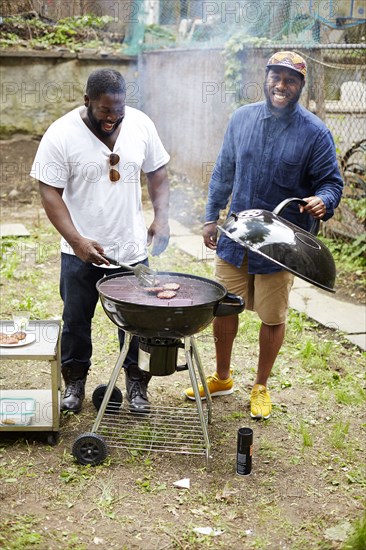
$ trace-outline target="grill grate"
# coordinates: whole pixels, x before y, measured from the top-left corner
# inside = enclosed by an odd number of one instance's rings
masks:
[[[118,405],[110,402],[100,424],[98,432],[110,447],[141,451],[202,455],[207,455],[207,449],[198,412],[196,407],[177,408],[177,407],[152,406],[149,414],[137,413],[131,413],[127,405],[122,407],[116,415],[113,410]],[[208,423],[207,407],[204,411],[205,422]]]
[[[159,282],[155,286],[160,287],[167,283],[177,283],[181,286],[176,292],[176,297],[169,299],[159,299],[154,293],[150,293],[146,287],[142,287],[135,276],[120,274],[110,279],[102,280],[98,286],[98,291],[107,298],[132,304],[165,307],[201,305],[215,301],[225,296],[225,289],[220,288],[218,284],[207,279],[196,278],[180,274],[168,275],[158,273]]]

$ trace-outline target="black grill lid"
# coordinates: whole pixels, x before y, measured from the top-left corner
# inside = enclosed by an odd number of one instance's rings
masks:
[[[297,202],[301,204],[307,204],[302,199],[290,198],[280,203],[272,212],[258,209],[247,210],[231,214],[219,230],[236,242],[287,270],[299,277],[329,292],[335,292],[334,288],[336,273],[334,260],[328,248],[311,233],[282,218],[279,214],[292,202]]]

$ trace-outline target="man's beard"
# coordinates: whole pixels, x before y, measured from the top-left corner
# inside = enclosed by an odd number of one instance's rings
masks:
[[[90,122],[94,130],[100,135],[104,137],[110,137],[122,122],[123,118],[120,118],[115,124],[112,130],[108,132],[102,129],[102,121],[98,121],[93,115],[91,106],[89,105],[87,108],[87,115]]]
[[[270,93],[267,85],[265,81],[264,86],[264,92],[267,106],[272,113],[276,116],[286,116],[290,114],[295,108],[300,98],[302,92],[301,88],[298,93],[285,107],[281,108],[275,107],[272,103],[270,97]]]

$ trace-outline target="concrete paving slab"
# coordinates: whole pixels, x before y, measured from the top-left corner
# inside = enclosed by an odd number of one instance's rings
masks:
[[[180,222],[173,219],[169,219],[169,223],[171,236],[169,244],[175,246],[184,252],[200,261],[213,261],[215,253],[206,248],[203,242],[202,236],[194,233],[188,228],[180,223]],[[153,210],[148,210],[144,212],[144,218],[147,225],[151,224],[153,217]]]
[[[364,351],[366,351],[366,334],[347,334],[346,337],[350,342],[357,346]]]
[[[189,237],[190,236],[195,237],[199,237],[188,229],[188,228],[184,226],[179,222],[175,220],[171,219],[169,219],[170,230],[172,236],[185,236]]]
[[[296,277],[295,283],[290,295],[290,307],[296,310],[304,313],[310,318],[318,322],[324,326],[344,332],[347,339],[364,350],[366,350],[366,307],[362,304],[355,304],[346,302],[337,298],[337,295],[328,293]]]
[[[170,244],[175,246],[184,252],[200,261],[208,261],[212,262],[215,256],[215,252],[209,249],[204,245],[202,237],[198,235],[190,235],[188,236],[172,236],[170,240]]]
[[[324,325],[350,334],[355,333],[366,333],[366,308],[362,305],[353,304],[339,300],[335,294],[329,294],[312,285],[306,287],[301,284],[292,289],[290,296],[290,306],[304,313],[313,319]]]
[[[169,218],[169,224],[170,228],[171,236],[183,236],[190,237],[188,236],[196,237],[200,237],[194,233],[188,228],[175,219]],[[144,217],[146,225],[148,226],[152,223],[154,216],[153,210],[144,210]]]
[[[146,227],[149,227],[153,220],[154,216],[154,214],[152,210],[145,210],[143,213],[145,223]]]
[[[6,224],[0,224],[0,238],[12,236],[16,237],[25,236],[30,236],[30,233],[23,224],[19,223],[10,224],[4,223]]]

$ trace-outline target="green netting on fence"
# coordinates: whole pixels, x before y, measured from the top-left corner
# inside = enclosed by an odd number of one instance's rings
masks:
[[[326,2],[316,2],[310,0],[176,0],[134,0],[134,16],[129,23],[128,33],[125,42],[127,46],[127,53],[136,54],[143,50],[166,48],[209,47],[222,47],[228,39],[237,33],[251,37],[264,38],[277,43],[289,43],[307,45],[322,43],[350,42],[355,43],[361,42],[365,39],[366,16],[366,8],[362,0],[335,2],[331,0]]]

